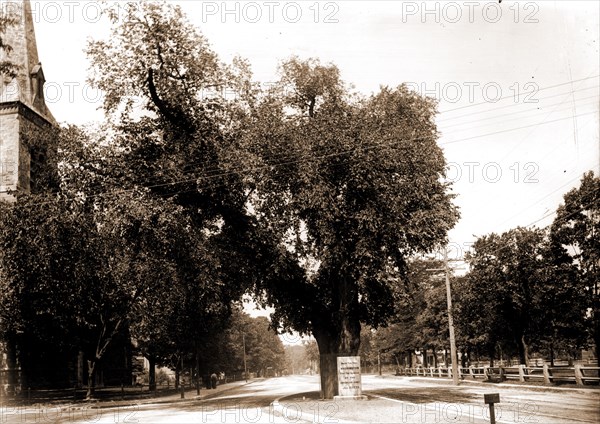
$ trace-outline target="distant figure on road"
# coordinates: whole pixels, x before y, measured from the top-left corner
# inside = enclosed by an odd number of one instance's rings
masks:
[[[217,379],[218,381],[217,375],[216,373],[212,373],[210,377],[211,381],[211,385],[212,389],[216,389],[217,385]]]

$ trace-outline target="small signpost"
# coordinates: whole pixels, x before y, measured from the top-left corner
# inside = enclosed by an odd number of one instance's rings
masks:
[[[360,356],[348,356],[346,357],[338,357],[337,360],[338,384],[338,395],[333,398],[337,400],[350,399],[356,400],[363,399],[362,392],[360,364]]]
[[[500,398],[499,393],[495,393],[491,394],[484,394],[484,402],[489,405],[490,415],[490,422],[491,424],[495,424],[496,422],[495,417],[494,404],[500,402]]]

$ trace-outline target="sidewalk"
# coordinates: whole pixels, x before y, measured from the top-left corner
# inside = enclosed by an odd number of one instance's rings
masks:
[[[131,394],[124,397],[118,392],[106,397],[93,399],[88,401],[82,399],[75,401],[72,399],[59,398],[52,400],[45,399],[38,401],[6,403],[4,399],[0,399],[0,407],[9,409],[16,408],[24,411],[33,410],[42,410],[56,408],[67,410],[94,409],[100,409],[120,407],[128,407],[136,405],[162,404],[197,401],[214,398],[223,393],[245,385],[262,379],[254,379],[247,382],[243,380],[218,385],[216,389],[207,389],[201,388],[199,396],[195,388],[185,388],[184,395],[182,399],[180,390],[159,391],[154,394],[146,391],[138,396],[131,396]]]
[[[247,382],[243,380],[219,385],[214,389],[209,389],[201,388],[198,396],[196,388],[185,388],[183,399],[180,391],[168,395],[152,397],[145,397],[134,399],[105,399],[97,401],[93,401],[88,403],[84,402],[75,403],[72,406],[88,405],[94,408],[111,408],[121,406],[129,406],[133,404],[137,405],[148,404],[155,404],[179,402],[186,402],[211,399],[216,397],[222,393],[257,381],[262,379],[252,379]]]

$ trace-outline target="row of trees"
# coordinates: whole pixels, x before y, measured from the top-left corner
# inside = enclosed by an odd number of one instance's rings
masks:
[[[273,330],[269,320],[265,316],[251,317],[238,309],[233,309],[227,328],[220,334],[208,340],[203,343],[202,352],[204,377],[213,372],[223,372],[227,375],[240,375],[244,371],[260,377],[267,377],[284,374],[288,371],[289,365],[284,346],[281,340]]]
[[[436,142],[435,103],[403,87],[383,89],[366,98],[349,91],[335,66],[291,58],[281,64],[279,81],[266,92],[253,85],[248,64],[236,58],[230,66],[222,63],[199,32],[187,22],[180,9],[167,3],[143,2],[112,18],[113,30],[109,40],[90,42],[91,82],[105,93],[106,123],[93,129],[63,128],[57,136],[53,170],[44,190],[30,195],[17,194],[17,203],[3,205],[0,217],[0,333],[25,370],[32,366],[26,357],[33,344],[78,349],[87,358],[91,397],[96,367],[119,334],[129,333],[151,360],[177,367],[183,355],[192,355],[198,365],[207,357],[207,341],[216,339],[231,315],[231,306],[245,293],[252,293],[259,304],[273,306],[272,326],[282,331],[294,330],[314,335],[318,344],[323,394],[328,399],[337,393],[336,356],[358,354],[361,324],[385,325],[404,296],[410,257],[439,246],[458,218],[447,183],[443,183],[445,160]],[[237,92],[235,99],[223,94]]]
[[[564,203],[558,209],[553,224],[545,229],[519,227],[501,234],[493,233],[479,238],[466,258],[469,270],[466,275],[452,279],[454,314],[457,333],[457,342],[463,363],[474,355],[478,358],[485,356],[492,362],[502,353],[508,357],[518,357],[521,364],[527,364],[532,351],[552,361],[558,356],[576,358],[581,349],[595,346],[598,357],[600,311],[599,307],[600,229],[600,178],[589,172],[582,178],[580,186],[564,195]],[[371,352],[391,352],[401,357],[413,350],[437,352],[448,349],[448,331],[446,293],[443,270],[445,265],[439,261],[418,259],[409,265],[414,286],[392,325],[388,328],[378,330],[369,340]]]

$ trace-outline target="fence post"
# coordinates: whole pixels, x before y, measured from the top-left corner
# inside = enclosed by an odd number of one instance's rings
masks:
[[[583,376],[583,375],[580,364],[576,364],[574,367],[575,376],[576,384],[579,385],[584,385]]]
[[[543,369],[544,381],[545,384],[549,384],[551,383],[550,374],[549,368],[547,364],[544,364],[542,368]]]
[[[473,365],[470,365],[469,368],[469,372],[470,376],[472,379],[476,379],[474,371],[474,369]]]
[[[499,369],[499,377],[500,381],[504,381],[505,379],[505,371],[503,366],[500,366]]]
[[[519,381],[521,382],[525,382],[525,365],[521,364],[518,366],[519,376]]]
[[[438,375],[440,378],[443,377],[443,373],[441,365],[439,365],[438,368]]]

